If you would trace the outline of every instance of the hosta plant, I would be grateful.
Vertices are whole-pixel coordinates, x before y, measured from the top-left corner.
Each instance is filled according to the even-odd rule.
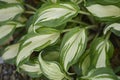
[[[29,76],[33,79],[44,80],[120,80],[120,76],[118,74],[120,71],[120,63],[115,67],[113,67],[112,59],[115,54],[120,54],[115,50],[120,49],[120,38],[119,40],[120,34],[120,0],[31,0],[36,3],[30,4],[30,1],[22,0],[0,0],[0,48],[1,56],[5,63],[9,63],[16,66],[19,73],[24,73]],[[120,58],[116,61],[120,62]]]

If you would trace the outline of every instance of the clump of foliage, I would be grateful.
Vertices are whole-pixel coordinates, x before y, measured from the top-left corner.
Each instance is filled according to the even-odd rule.
[[[30,76],[34,78],[44,79],[45,78],[51,80],[120,80],[120,76],[116,75],[111,65],[110,60],[112,57],[114,52],[114,44],[113,46],[114,41],[109,38],[113,35],[117,39],[120,35],[120,0],[42,0],[38,1],[37,6],[35,4],[35,8],[31,6],[22,0],[0,0],[0,41],[2,57],[4,61],[13,64],[17,65],[17,70],[21,73],[25,73]],[[119,72],[119,69],[116,70]]]

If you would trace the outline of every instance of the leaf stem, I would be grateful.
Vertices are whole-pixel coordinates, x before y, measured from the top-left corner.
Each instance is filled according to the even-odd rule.
[[[85,28],[87,29],[93,29],[97,27],[96,25],[90,25]]]
[[[90,16],[90,13],[83,11],[80,10],[78,13],[85,15]]]
[[[105,39],[108,40],[110,38],[111,32],[110,30],[105,36]]]
[[[38,10],[32,6],[28,4],[25,4],[25,6],[35,11]]]
[[[84,22],[81,21],[71,20],[69,22],[77,23],[83,25],[88,26],[88,24]]]

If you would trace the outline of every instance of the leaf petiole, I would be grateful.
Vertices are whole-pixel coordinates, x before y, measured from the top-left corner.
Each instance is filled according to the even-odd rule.
[[[85,15],[90,16],[90,13],[83,11],[81,11],[81,10],[77,13]]]
[[[112,31],[107,31],[109,32],[105,35],[105,39],[108,40],[110,38],[111,32]]]
[[[28,4],[25,4],[25,6],[35,11],[38,10],[32,6]]]
[[[96,25],[90,25],[85,28],[87,29],[93,29],[97,27]]]
[[[77,23],[83,25],[88,26],[88,24],[84,22],[81,21],[71,20],[69,22]]]

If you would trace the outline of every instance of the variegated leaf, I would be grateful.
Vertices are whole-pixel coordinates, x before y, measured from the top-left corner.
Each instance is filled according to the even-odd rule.
[[[43,26],[54,27],[61,25],[65,23],[77,15],[79,9],[78,6],[74,5],[76,4],[70,3],[57,3],[55,4],[45,5],[44,7],[40,8],[37,12],[37,14],[35,14],[34,19],[35,19],[34,24],[34,26],[38,25],[38,24]]]
[[[19,14],[23,13],[24,10],[22,6],[18,4],[6,4],[8,5],[4,5],[0,6],[0,22],[8,20],[12,20],[14,18]]]
[[[104,34],[107,34],[108,31],[111,31],[118,36],[120,36],[120,23],[115,23],[111,24],[104,29]]]
[[[20,27],[24,27],[24,24],[21,23],[16,21],[7,21],[5,22],[0,24],[0,45],[1,45],[8,41],[9,39],[12,35],[15,29]]]
[[[20,44],[18,43],[11,45],[5,48],[5,51],[2,56],[3,60],[7,61],[6,60],[14,59],[17,55],[19,48]]]
[[[16,61],[16,63],[17,67],[20,63],[21,62],[25,62],[22,60],[24,60],[29,57],[34,50],[40,50],[51,44],[55,43],[58,39],[60,35],[60,32],[57,30],[49,28],[40,28],[37,32],[39,33],[30,33],[26,35],[22,44],[21,43],[21,47],[18,55]]]
[[[99,20],[104,21],[114,21],[114,23],[117,19],[119,22],[120,14],[120,5],[119,7],[120,3],[120,0],[115,1],[107,0],[101,0],[89,1],[89,0],[85,3],[87,4],[86,7],[91,14],[92,12],[92,16],[93,15],[99,19]]]
[[[98,17],[120,17],[120,8],[116,6],[112,5],[108,5],[106,6],[98,4],[93,4],[95,5],[92,5],[86,8],[92,13],[92,14]]]
[[[67,72],[67,71],[71,65],[75,64],[83,53],[86,47],[87,40],[86,36],[87,38],[86,33],[86,29],[84,28],[75,28],[73,29],[64,36],[61,46],[61,50],[60,59],[62,66],[63,66],[65,71]]]
[[[105,39],[101,37],[99,38],[97,38],[91,45],[90,53],[91,55],[91,61],[92,59],[91,64],[91,68],[95,68],[106,67],[110,66],[109,60],[112,56],[114,49],[112,43],[108,40]]]
[[[15,25],[11,24],[3,24],[5,25],[0,25],[0,45],[4,44],[4,42],[6,42],[10,37],[14,31],[15,29]]]
[[[112,70],[109,68],[96,68],[98,69],[94,69],[90,71],[87,75],[88,76],[83,76],[82,78],[86,80],[119,80]]]
[[[32,32],[36,32],[36,29],[40,29],[39,28],[44,26],[39,25],[33,25],[34,20],[34,16],[33,16],[31,17],[30,18],[27,22],[27,26],[29,27],[28,32],[28,33]]]
[[[29,76],[34,77],[40,77],[42,73],[39,63],[33,63],[35,64],[31,63],[33,64],[24,64],[20,66],[20,69],[24,72],[26,72]]]
[[[53,80],[61,80],[65,78],[66,77],[62,70],[61,69],[58,63],[52,62],[44,61],[41,56],[41,52],[39,55],[39,61],[41,69],[43,73],[48,79]]]

